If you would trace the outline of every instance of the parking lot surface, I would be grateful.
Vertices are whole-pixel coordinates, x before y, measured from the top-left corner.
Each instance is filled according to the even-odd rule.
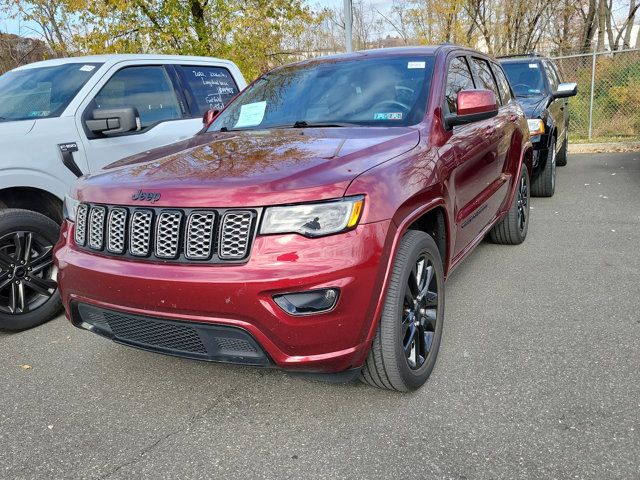
[[[528,239],[522,246],[510,247],[482,243],[452,275],[446,285],[446,318],[440,355],[433,375],[420,391],[405,395],[378,390],[359,384],[329,384],[291,376],[278,371],[203,363],[152,354],[121,346],[70,326],[62,317],[34,330],[0,336],[0,478],[84,478],[117,479],[144,478],[455,478],[640,478],[640,153],[570,155],[568,167],[559,169],[556,197],[534,200]]]

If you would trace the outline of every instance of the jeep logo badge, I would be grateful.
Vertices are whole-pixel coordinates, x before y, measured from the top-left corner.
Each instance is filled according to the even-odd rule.
[[[146,192],[141,191],[143,190],[139,190],[139,191],[132,195],[132,200],[149,201],[153,203],[154,203],[160,199],[161,195],[160,193]]]

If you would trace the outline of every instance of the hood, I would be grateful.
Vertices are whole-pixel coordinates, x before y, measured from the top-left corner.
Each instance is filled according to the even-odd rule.
[[[532,97],[518,97],[517,99],[519,103],[522,107],[524,111],[527,118],[536,118],[541,117],[543,112],[547,105],[547,96],[536,96]]]
[[[148,200],[134,201],[131,197],[137,192],[153,193],[153,205],[181,207],[251,207],[328,199],[342,196],[351,181],[366,170],[413,149],[419,142],[419,132],[411,128],[362,128],[283,129],[233,132],[216,132],[197,135],[188,140],[131,157],[110,165],[98,173],[84,177],[76,184],[76,198],[82,201],[127,205],[152,205]]]
[[[35,124],[36,120],[4,121],[0,121],[0,140],[4,139],[7,140],[16,141],[16,136],[25,135],[29,133],[33,128]]]

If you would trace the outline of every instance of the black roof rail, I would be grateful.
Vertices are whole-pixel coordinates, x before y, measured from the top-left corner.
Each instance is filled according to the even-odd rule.
[[[497,56],[496,58],[499,59],[508,58],[529,57],[542,57],[544,56],[540,54],[535,52],[528,52],[530,53],[517,54],[513,54]]]

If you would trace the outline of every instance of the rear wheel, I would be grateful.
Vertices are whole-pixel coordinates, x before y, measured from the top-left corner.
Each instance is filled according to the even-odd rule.
[[[26,210],[8,209],[0,211],[0,329],[9,330],[22,330],[39,325],[49,320],[60,310],[61,304],[56,281],[57,269],[53,263],[53,247],[58,238],[59,226],[52,220],[40,214]]]
[[[514,197],[510,210],[500,223],[494,226],[490,233],[490,238],[494,243],[514,245],[522,243],[526,237],[528,229],[530,207],[529,184],[529,176],[526,166],[523,165]]]
[[[556,157],[556,165],[559,166],[566,166],[567,164],[568,150],[568,138],[565,134],[565,138],[562,146]]]
[[[557,162],[556,147],[556,142],[555,138],[552,138],[550,147],[548,151],[547,160],[544,168],[540,173],[536,179],[532,182],[531,191],[532,196],[539,197],[550,197],[554,195],[556,182],[556,166]]]
[[[434,368],[442,334],[444,311],[444,277],[441,259],[437,246],[432,237],[421,231],[408,231],[402,240],[394,264],[389,286],[377,332],[367,359],[360,376],[361,380],[369,385],[391,390],[404,391],[415,390],[424,384]]]

